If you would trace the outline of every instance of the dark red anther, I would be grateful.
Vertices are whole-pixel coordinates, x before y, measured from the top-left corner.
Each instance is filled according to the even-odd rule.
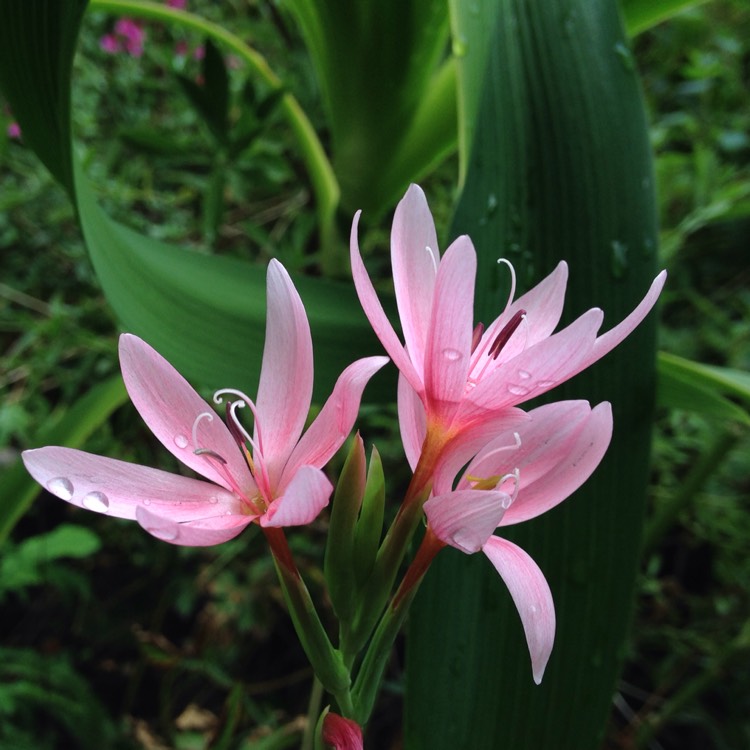
[[[480,342],[484,331],[484,326],[480,321],[474,329],[472,337],[471,349],[471,353],[473,354]]]
[[[498,334],[491,346],[488,352],[488,356],[496,359],[512,335],[518,327],[526,314],[526,310],[518,310]]]

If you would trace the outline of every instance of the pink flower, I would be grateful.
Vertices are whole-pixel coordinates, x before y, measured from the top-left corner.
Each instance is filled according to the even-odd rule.
[[[562,261],[548,277],[513,303],[485,330],[473,327],[474,288],[477,260],[475,251],[468,236],[458,237],[440,259],[434,223],[421,188],[412,185],[396,209],[391,236],[391,261],[396,297],[405,344],[401,342],[386,316],[364,266],[357,243],[358,213],[354,220],[351,235],[351,261],[354,280],[361,304],[382,344],[423,406],[424,416],[409,414],[401,422],[425,421],[425,433],[437,432],[441,444],[469,430],[480,431],[506,415],[509,408],[546,392],[586,368],[619,344],[644,318],[656,302],[666,277],[666,272],[659,273],[642,301],[626,319],[603,335],[597,335],[603,319],[602,310],[591,309],[561,331],[553,334],[561,315],[567,278],[567,265]],[[413,467],[418,454],[409,456]]]
[[[187,7],[187,0],[166,0],[166,5],[171,8],[183,10]]]
[[[363,750],[363,738],[361,729],[357,723],[352,720],[342,717],[334,713],[327,713],[323,721],[322,738],[324,743],[333,750]]]
[[[522,522],[540,515],[564,500],[585,482],[601,461],[609,444],[612,432],[611,406],[605,402],[592,409],[586,401],[564,401],[543,406],[531,411],[526,422],[499,435],[482,449],[470,463],[454,489],[453,478],[464,462],[460,452],[452,449],[435,477],[434,494],[423,506],[431,532],[439,540],[469,554],[482,550],[507,585],[522,621],[531,657],[534,681],[540,683],[553,646],[555,627],[555,614],[550,589],[541,571],[529,555],[513,543],[492,534],[496,528]]]
[[[100,38],[100,46],[102,50],[110,54],[118,54],[124,50],[133,57],[139,57],[143,54],[145,37],[145,31],[138,23],[131,19],[127,18],[120,18],[115,24],[114,33],[105,35]]]
[[[22,132],[20,126],[17,122],[12,122],[8,124],[6,132],[9,138],[17,140],[21,138]]]
[[[213,397],[217,404],[226,399],[227,426],[219,419],[214,411],[166,360],[139,338],[127,334],[120,337],[120,364],[128,393],[147,425],[169,451],[208,482],[62,447],[47,447],[23,452],[23,459],[30,474],[53,494],[76,505],[125,519],[134,519],[152,535],[175,544],[201,546],[217,544],[235,537],[253,520],[265,528],[309,524],[328,502],[333,486],[321,470],[348,436],[358,411],[362,392],[370,377],[388,361],[384,357],[360,359],[342,372],[330,397],[304,435],[303,430],[311,402],[313,378],[312,342],[307,318],[300,297],[282,265],[272,260],[268,268],[266,341],[256,402],[232,389],[219,390]],[[238,418],[237,411],[245,406],[255,419],[251,437]]]

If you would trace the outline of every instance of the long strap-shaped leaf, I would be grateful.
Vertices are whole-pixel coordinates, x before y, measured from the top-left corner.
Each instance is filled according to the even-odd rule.
[[[24,141],[33,149],[75,200],[87,247],[106,296],[126,328],[147,339],[188,378],[211,387],[236,387],[251,392],[257,380],[261,361],[265,312],[265,269],[248,263],[201,254],[143,236],[110,219],[100,207],[86,178],[71,156],[70,127],[70,73],[76,38],[86,4],[85,0],[23,0],[0,0],[0,85],[22,127]],[[329,394],[336,377],[354,358],[380,349],[361,311],[353,288],[319,279],[301,279],[297,282],[308,311],[316,349],[316,399]],[[390,400],[392,389],[377,388],[378,379],[372,392]]]
[[[571,279],[566,306],[567,319],[596,304],[606,309],[606,327],[620,320],[644,293],[655,272],[656,223],[652,163],[637,77],[626,44],[614,0],[488,0],[482,4],[454,2],[455,22],[468,51],[458,75],[463,86],[479,85],[477,92],[462,91],[459,101],[475,103],[476,111],[463,111],[466,122],[477,119],[466,144],[466,176],[451,234],[470,233],[480,253],[477,316],[488,323],[504,305],[505,274],[495,259],[504,255],[515,263],[523,286],[549,272],[560,258],[568,259]],[[508,533],[537,560],[549,580],[559,616],[555,648],[541,687],[534,685],[524,637],[508,592],[485,559],[441,552],[420,593],[408,633],[406,738],[409,750],[452,748],[534,750],[591,750],[597,746],[610,706],[628,623],[642,529],[654,384],[654,318],[602,363],[551,395],[613,401],[616,433],[605,461],[583,489],[556,509]]]

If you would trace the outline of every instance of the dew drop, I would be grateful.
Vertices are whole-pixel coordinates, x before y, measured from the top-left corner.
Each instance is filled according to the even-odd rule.
[[[186,448],[188,445],[188,439],[184,434],[179,434],[174,437],[174,441],[178,448]]]
[[[512,394],[518,396],[523,396],[527,395],[530,391],[528,387],[518,384],[509,384],[506,389]]]
[[[626,71],[631,72],[635,70],[635,63],[631,52],[627,45],[621,42],[617,42],[614,47],[615,54],[616,54]]]
[[[159,527],[145,527],[148,532],[158,539],[169,542],[176,540],[178,536],[178,529],[176,525],[175,526]]]
[[[626,272],[628,265],[628,245],[617,240],[611,242],[611,271],[614,277],[618,279],[623,278]]]
[[[143,505],[146,506],[151,505],[151,501],[150,499],[146,499],[143,501]]]
[[[452,51],[453,55],[457,58],[461,58],[465,57],[468,51],[468,45],[465,39],[459,37],[453,38],[452,47]]]
[[[537,607],[534,605],[530,605],[529,608],[529,613],[532,614],[532,615],[537,613]]]
[[[521,379],[526,380],[530,378],[531,377],[531,373],[525,370],[518,370],[518,375]]]
[[[556,383],[556,381],[552,380],[541,380],[537,382],[536,387],[541,388],[549,388],[553,387]]]
[[[218,497],[216,496],[211,496],[209,502],[210,500],[210,503],[214,504],[218,503]]]
[[[456,362],[462,358],[461,352],[455,349],[451,348],[445,348],[442,353],[445,359],[451,362]]]
[[[50,480],[47,484],[47,489],[56,496],[64,500],[69,500],[72,498],[74,489],[72,482],[68,478],[62,477],[58,477]]]
[[[82,505],[89,510],[101,513],[106,513],[109,509],[109,500],[104,493],[97,491],[92,491],[84,496],[81,501]]]

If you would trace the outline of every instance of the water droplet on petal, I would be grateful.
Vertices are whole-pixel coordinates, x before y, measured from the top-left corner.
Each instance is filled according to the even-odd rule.
[[[526,386],[518,384],[509,384],[506,389],[512,394],[518,396],[523,396],[527,395],[531,390]]]
[[[537,613],[537,607],[534,605],[530,605],[529,607],[529,611],[532,615]]]
[[[518,376],[522,379],[528,379],[531,377],[531,373],[525,370],[519,370],[518,372]]]
[[[536,387],[541,388],[549,388],[553,387],[556,383],[556,381],[552,380],[541,380],[537,382]]]
[[[50,480],[47,484],[47,488],[51,493],[64,500],[69,500],[72,498],[74,489],[72,482],[68,478],[62,477],[58,477]]]
[[[106,513],[109,509],[109,500],[104,493],[98,491],[88,492],[82,499],[81,502],[84,507],[89,510],[101,513]]]
[[[218,503],[218,497],[216,496],[211,496],[210,499],[210,503],[214,504]]]
[[[146,506],[147,506],[151,504],[151,500],[150,499],[146,499],[143,501],[143,505]]]
[[[451,362],[456,362],[462,358],[461,352],[455,349],[451,348],[445,348],[442,353],[445,359]]]
[[[174,437],[174,441],[178,448],[186,448],[188,445],[188,439],[184,434],[179,434]]]
[[[144,527],[148,532],[158,539],[169,542],[176,540],[178,536],[179,532],[177,524],[159,527]]]

